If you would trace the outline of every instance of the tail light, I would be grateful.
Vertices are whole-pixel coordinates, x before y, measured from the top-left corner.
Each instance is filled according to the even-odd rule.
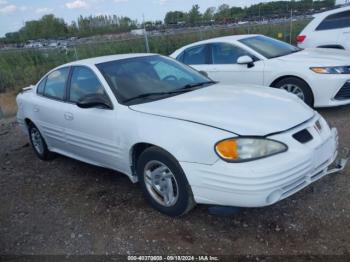
[[[298,35],[296,38],[296,39],[298,43],[302,43],[306,38],[306,35]]]

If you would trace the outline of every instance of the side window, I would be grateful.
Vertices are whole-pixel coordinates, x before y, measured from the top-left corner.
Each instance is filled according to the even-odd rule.
[[[78,66],[73,68],[73,73],[72,73],[70,86],[69,93],[69,101],[73,102],[77,102],[85,96],[93,94],[98,94],[105,95],[105,91],[97,77],[91,70],[85,67]]]
[[[62,100],[64,99],[66,82],[69,74],[69,69],[67,66],[66,68],[62,68],[55,71],[51,73],[47,76],[46,84],[44,90],[44,95],[51,98]]]
[[[316,31],[328,30],[335,29],[350,27],[350,11],[344,11],[346,12],[342,12],[330,15],[323,20],[318,26],[316,29]]]
[[[235,64],[237,63],[237,59],[241,56],[247,55],[251,56],[248,52],[241,48],[227,43],[215,43],[211,45],[212,47],[212,63],[215,64]]]
[[[177,56],[176,59],[177,60],[181,62],[183,62],[184,52],[183,52]]]
[[[200,45],[198,46],[189,48],[184,51],[182,60],[185,64],[192,65],[208,64],[208,46],[206,45]]]
[[[44,90],[46,81],[47,78],[44,78],[39,84],[37,88],[37,93],[42,95],[44,94]]]

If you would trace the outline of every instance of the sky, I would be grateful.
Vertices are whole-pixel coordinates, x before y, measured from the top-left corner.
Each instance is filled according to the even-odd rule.
[[[216,7],[224,3],[234,6],[249,6],[261,2],[266,2],[270,0],[45,0],[0,0],[0,36],[4,36],[4,33],[16,31],[22,27],[25,21],[37,19],[46,14],[53,14],[58,17],[62,18],[69,23],[74,20],[80,15],[86,16],[90,15],[111,14],[115,14],[119,16],[125,16],[142,21],[142,15],[144,14],[146,20],[163,20],[165,15],[169,11],[177,10],[182,11],[188,11],[194,4],[198,4],[201,8],[202,13],[208,7],[212,6]]]

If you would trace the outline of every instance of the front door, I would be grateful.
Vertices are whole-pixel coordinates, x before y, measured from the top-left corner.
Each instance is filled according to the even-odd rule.
[[[65,128],[66,141],[70,149],[70,153],[74,157],[93,164],[119,170],[121,165],[121,158],[120,143],[115,126],[116,120],[116,114],[115,110],[101,107],[89,108],[80,108],[75,104],[86,96],[96,94],[105,96],[109,99],[107,94],[104,88],[92,70],[86,67],[76,65],[73,69],[70,82],[68,86],[67,98],[68,102],[64,108]]]
[[[264,67],[264,62],[256,58],[243,49],[232,44],[226,43],[214,43],[210,45],[210,53],[211,63],[206,65],[202,69],[208,73],[209,77],[223,84],[229,85],[242,83],[249,84],[263,85]],[[253,65],[249,66],[245,64],[237,64],[237,59],[245,55],[251,56],[255,61]],[[193,66],[197,69],[201,69],[195,66]]]

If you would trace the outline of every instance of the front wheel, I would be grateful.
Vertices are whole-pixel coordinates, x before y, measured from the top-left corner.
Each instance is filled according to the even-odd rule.
[[[285,90],[295,95],[305,102],[305,103],[311,107],[315,106],[314,105],[314,99],[313,94],[311,89],[306,82],[301,79],[300,79],[293,77],[286,77],[275,84],[274,87]]]
[[[145,150],[140,156],[137,162],[137,173],[140,184],[146,199],[155,209],[169,216],[179,216],[185,214],[193,208],[195,204],[191,190],[185,175],[181,167],[174,157],[160,148],[152,147]]]

